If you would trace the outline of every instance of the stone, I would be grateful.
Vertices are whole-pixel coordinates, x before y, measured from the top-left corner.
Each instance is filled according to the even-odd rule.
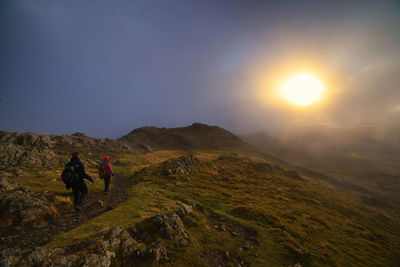
[[[0,177],[0,192],[14,191],[15,190],[26,191],[26,190],[21,184],[14,180],[3,177]]]
[[[86,256],[85,257],[84,262],[82,266],[85,267],[97,266],[100,267],[107,267],[111,266],[111,259],[115,257],[115,253],[110,251],[105,251],[104,255],[99,255],[92,253]]]
[[[162,260],[168,260],[167,251],[167,250],[164,243],[162,241],[158,241],[150,247],[149,252],[148,254],[159,262]]]
[[[65,256],[65,250],[61,248],[57,248],[51,249],[44,247],[40,247],[28,252],[15,251],[9,250],[3,251],[0,255],[0,266],[63,266],[68,267],[75,266],[78,258],[76,255],[69,255]]]
[[[188,236],[186,232],[185,228],[180,218],[177,214],[174,213],[170,214],[160,214],[153,216],[155,217],[150,218],[150,222],[156,225],[156,227],[161,234],[164,239],[172,240],[177,241],[185,245],[189,244],[188,243]]]
[[[97,200],[95,203],[96,206],[101,208],[105,208],[105,205],[103,201],[101,200]]]
[[[196,158],[193,154],[189,155],[191,156],[181,157],[176,160],[175,159],[164,162],[164,164],[168,165],[168,173],[171,174],[175,173],[178,174],[188,174],[192,172],[193,171],[193,167],[198,165],[200,164],[200,160]],[[187,179],[189,181],[190,179],[191,178]]]
[[[40,135],[29,133],[19,134],[21,133],[13,133],[4,131],[0,131],[0,164],[5,165],[16,165],[24,167],[55,167],[64,166],[66,162],[68,162],[70,155],[60,154],[55,151],[56,147],[70,146],[78,148],[78,149],[83,147],[97,151],[118,152],[122,153],[133,151],[125,144],[116,140],[96,138],[87,137],[84,133],[77,133],[73,135],[63,135],[59,136],[53,135]],[[89,160],[87,165],[92,167],[97,164],[93,160]],[[23,176],[28,174],[17,170],[16,176]]]
[[[0,196],[0,209],[2,212],[0,215],[0,226],[4,227],[13,226],[22,226],[26,225],[39,226],[46,225],[48,221],[59,217],[60,216],[56,207],[47,200],[44,194],[37,193],[35,194],[25,188],[17,182],[4,178],[0,179],[0,190],[2,193]]]
[[[184,203],[183,203],[180,208],[178,212],[179,216],[182,217],[186,214],[189,214],[193,212],[193,210],[192,206],[188,205]]]
[[[303,181],[305,180],[295,171],[293,170],[288,170],[284,172],[286,176],[296,179]]]
[[[146,246],[142,243],[138,243],[135,239],[131,238],[128,238],[122,242],[121,249],[122,247],[122,255],[124,258],[137,257],[143,256],[144,252],[145,254]]]

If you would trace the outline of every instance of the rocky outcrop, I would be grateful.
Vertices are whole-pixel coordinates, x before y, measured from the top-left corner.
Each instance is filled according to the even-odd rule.
[[[46,225],[49,220],[59,217],[59,213],[55,206],[50,203],[45,197],[39,194],[35,194],[15,181],[4,178],[0,178],[0,227],[7,227],[11,226],[15,227],[28,225],[33,226],[41,226]]]
[[[165,245],[164,242],[160,241],[157,242],[151,245],[150,249],[148,251],[149,256],[152,258],[156,259],[157,262],[164,261],[169,259],[167,254],[167,250]]]
[[[51,137],[52,136],[45,135],[41,135],[30,133],[12,133],[5,131],[0,131],[0,144],[9,144],[16,145],[33,147],[40,148],[47,148],[52,147],[55,143],[54,139],[53,141]]]
[[[1,166],[0,164],[0,175],[5,176],[26,177],[31,175],[30,174],[18,168],[11,166]]]
[[[45,135],[29,133],[15,133],[4,131],[0,131],[0,145],[9,145],[20,146],[39,149],[45,149],[52,148],[58,146],[72,146],[76,147],[91,146],[101,147],[103,149],[107,149],[115,151],[129,150],[129,147],[125,144],[118,141],[107,138],[95,138],[89,137],[82,133],[75,133],[71,135]]]
[[[181,217],[182,217],[186,214],[189,214],[193,212],[193,210],[192,206],[188,205],[184,203],[183,203],[178,211],[178,215]]]
[[[30,133],[13,133],[4,131],[0,131],[0,165],[6,165],[30,167],[57,167],[65,164],[69,157],[69,151],[75,150],[79,151],[83,148],[93,151],[104,152],[109,153],[113,152],[126,153],[132,152],[131,148],[122,142],[106,138],[91,138],[82,133],[76,133],[72,135],[41,135]],[[89,164],[94,166],[91,161]]]
[[[127,230],[120,227],[113,227],[110,231],[99,233],[91,240],[82,245],[78,244],[78,247],[84,247],[84,249],[65,248],[55,248],[39,247],[27,253],[22,251],[15,251],[10,249],[0,252],[0,266],[83,266],[87,267],[95,266],[108,267],[112,265],[115,258],[118,257],[119,265],[130,266],[135,263],[146,260],[154,260],[158,262],[168,259],[166,246],[161,240],[157,242],[152,243],[147,246],[143,243],[137,242]]]
[[[135,266],[140,263],[161,262],[165,262],[170,260],[167,252],[167,240],[177,242],[183,245],[188,245],[189,238],[182,221],[178,215],[185,216],[193,212],[192,207],[183,203],[177,213],[163,214],[156,215],[142,222],[139,232],[135,227],[127,229],[120,227],[115,227],[107,231],[98,233],[80,244],[75,244],[70,247],[64,248],[55,248],[39,247],[29,252],[10,249],[6,249],[0,252],[0,266],[99,266],[106,267],[115,265],[118,266]],[[0,180],[0,184],[3,191],[18,190],[23,188],[20,184],[9,181]]]
[[[69,267],[74,266],[77,259],[77,255],[65,255],[65,249],[61,248],[51,249],[44,247],[39,247],[27,254],[8,250],[3,251],[0,255],[0,266],[27,266],[60,266]]]
[[[53,150],[46,148],[27,147],[25,146],[10,144],[0,144],[0,164],[5,165],[19,166],[30,167],[47,167],[58,166],[64,164],[69,158],[65,155],[60,155],[56,154]]]
[[[193,155],[181,157],[177,159],[175,159],[169,160],[163,163],[164,165],[164,169],[168,169],[168,174],[188,174],[192,172],[194,167],[200,164],[201,163],[199,159],[198,159],[192,154]]]
[[[180,218],[177,214],[173,213],[171,214],[158,214],[153,217],[149,220],[152,225],[153,223],[152,229],[160,233],[162,238],[165,239],[176,241],[187,246],[188,242],[188,236],[186,232],[185,228]]]

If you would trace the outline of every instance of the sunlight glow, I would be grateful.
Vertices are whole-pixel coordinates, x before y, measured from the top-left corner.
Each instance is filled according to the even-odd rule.
[[[320,80],[316,76],[312,74],[307,72],[296,74],[290,77],[286,80],[280,85],[279,90],[281,97],[292,104],[299,106],[308,106],[320,100],[325,90],[324,86]]]

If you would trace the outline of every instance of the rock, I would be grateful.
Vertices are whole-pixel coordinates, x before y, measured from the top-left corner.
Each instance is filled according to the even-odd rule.
[[[274,170],[273,166],[267,163],[254,163],[254,169],[268,173],[272,173]]]
[[[45,247],[39,247],[27,253],[23,253],[19,251],[10,251],[12,250],[3,251],[0,256],[0,266],[59,266],[68,267],[75,266],[78,258],[76,255],[69,255],[65,256],[65,250],[61,248],[49,249]]]
[[[102,208],[105,208],[105,205],[103,201],[102,200],[98,200],[95,202],[95,206]]]
[[[305,180],[295,171],[293,170],[288,170],[284,172],[286,176],[296,179],[303,181]]]
[[[21,226],[29,224],[29,225],[36,226],[46,225],[48,220],[51,220],[60,216],[55,206],[48,201],[44,195],[39,194],[35,194],[28,190],[18,183],[14,181],[3,178],[0,181],[0,189],[2,193],[0,196],[0,226],[4,227],[13,226]]]
[[[165,246],[163,242],[162,241],[158,241],[150,247],[148,254],[159,262],[162,260],[168,260],[167,251]]]
[[[121,242],[121,240],[117,238],[114,238],[110,240],[109,243],[111,248],[113,249],[117,249],[119,246]]]
[[[94,266],[103,267],[107,267],[111,266],[111,259],[115,257],[115,253],[110,251],[105,251],[104,255],[100,255],[92,253],[86,256],[85,257],[84,262],[82,266],[85,267],[90,267]]]
[[[13,190],[27,191],[21,184],[14,180],[5,178],[6,177],[0,177],[0,192],[15,191]]]
[[[168,160],[162,164],[166,166],[163,168],[167,169],[168,174],[174,174],[172,173],[181,174],[188,174],[192,172],[193,171],[193,167],[199,165],[201,160],[197,159],[193,154],[185,157],[181,157],[177,159]]]
[[[74,133],[71,135],[71,136],[83,138],[87,138],[87,137],[84,133],[78,132]]]
[[[127,145],[122,142],[116,140],[96,138],[89,137],[82,133],[76,133],[72,135],[63,135],[59,136],[53,135],[40,135],[29,133],[13,133],[4,131],[0,131],[0,164],[7,165],[30,167],[56,167],[63,166],[69,159],[69,155],[56,153],[56,149],[67,146],[76,147],[78,151],[83,147],[84,147],[90,150],[105,152],[116,152],[123,153],[132,151]],[[95,166],[94,161],[89,161],[88,166]],[[18,172],[19,173],[13,175],[23,176],[27,174]]]
[[[69,256],[64,248],[60,248],[50,249],[46,247],[40,247],[28,252],[12,250],[5,250],[0,252],[0,266],[111,266],[112,259],[118,256],[127,266],[131,266],[132,260],[141,258],[146,255],[157,261],[168,260],[166,247],[163,242],[153,242],[147,249],[143,243],[139,243],[131,237],[128,231],[120,227],[115,227],[106,232],[99,233],[96,239],[87,243],[84,242],[82,247],[74,251],[68,250]]]
[[[140,257],[144,255],[145,253],[146,247],[143,243],[139,243],[135,240],[131,238],[129,238],[124,241],[122,245],[123,251],[123,257]]]
[[[185,228],[180,218],[177,214],[174,213],[170,214],[159,214],[151,218],[150,217],[150,222],[154,224],[164,239],[172,240],[177,241],[185,245],[189,244],[188,243],[188,236],[186,232]]]
[[[180,208],[178,212],[179,216],[182,217],[186,214],[189,214],[193,212],[193,210],[192,206],[186,205],[188,204],[183,203]]]
[[[16,168],[12,166],[0,166],[0,171],[4,172],[8,174],[7,176],[24,177],[30,176],[31,175],[25,172],[20,169]]]
[[[113,227],[110,232],[110,236],[113,237],[115,237],[119,235],[122,231],[122,227]]]
[[[150,145],[144,143],[140,143],[142,144],[139,144],[139,148],[140,147],[149,152],[153,151],[153,150]]]

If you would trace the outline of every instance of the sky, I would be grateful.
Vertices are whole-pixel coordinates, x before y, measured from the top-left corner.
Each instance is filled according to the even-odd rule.
[[[70,134],[79,131],[91,136],[117,138],[141,126],[177,127],[199,122],[220,126],[238,133],[248,133],[262,130],[273,132],[289,127],[295,129],[298,125],[323,124],[338,127],[349,127],[369,124],[386,130],[397,125],[400,117],[400,1],[234,1],[148,0],[138,1],[116,0],[83,1],[79,0],[0,0],[0,130],[51,134]],[[276,81],[302,71],[312,72],[325,84],[326,94],[323,102],[304,108],[289,106],[272,96]]]

